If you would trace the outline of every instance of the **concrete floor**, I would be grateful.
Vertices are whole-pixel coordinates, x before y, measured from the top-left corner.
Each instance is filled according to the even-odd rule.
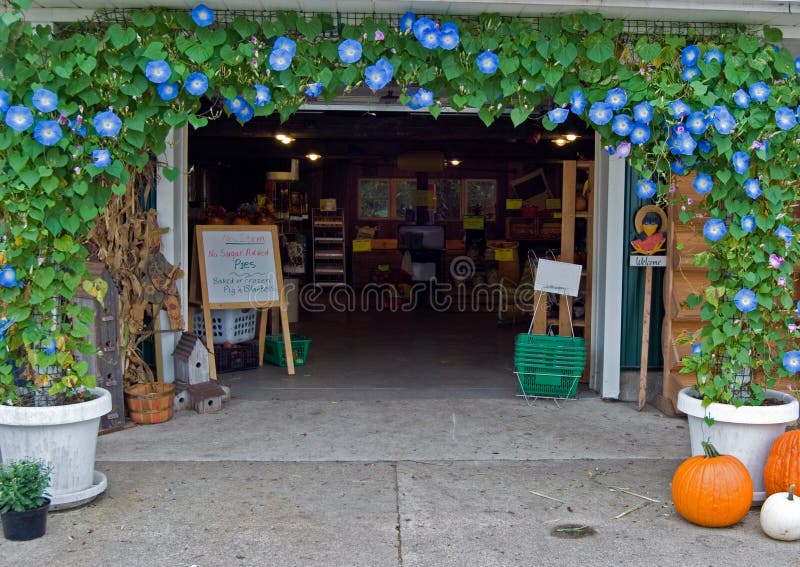
[[[518,397],[510,363],[514,329],[497,329],[490,316],[453,314],[459,325],[442,328],[444,319],[420,312],[421,325],[410,328],[392,314],[327,315],[304,321],[297,329],[313,339],[309,363],[292,379],[277,367],[223,376],[234,396],[216,413],[178,412],[169,423],[136,427],[99,437],[96,467],[108,476],[109,490],[84,508],[50,514],[47,535],[30,543],[0,541],[0,564],[19,566],[250,566],[366,566],[370,567],[640,565],[797,565],[797,544],[774,542],[760,532],[757,509],[731,528],[711,529],[690,525],[676,514],[669,492],[673,470],[690,452],[685,420],[666,418],[649,406],[637,413],[633,404],[605,401],[588,391],[558,405],[544,399],[529,405]],[[415,345],[401,352],[396,345]]]

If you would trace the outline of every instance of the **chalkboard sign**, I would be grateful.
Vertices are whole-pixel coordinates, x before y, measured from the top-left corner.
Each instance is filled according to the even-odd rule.
[[[207,301],[211,308],[229,307],[233,304],[242,307],[262,306],[266,303],[278,302],[280,298],[278,277],[280,260],[276,255],[276,250],[272,232],[265,227],[258,227],[258,230],[237,230],[226,226],[226,230],[204,230],[199,233],[201,240],[201,265],[207,289]]]

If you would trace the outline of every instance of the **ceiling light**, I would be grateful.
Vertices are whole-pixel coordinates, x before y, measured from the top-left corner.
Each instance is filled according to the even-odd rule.
[[[286,145],[287,145],[291,143],[296,140],[295,139],[287,135],[282,133],[275,134],[275,138],[282,143]]]
[[[453,166],[458,166],[461,164],[461,160],[457,159],[452,159],[448,162]]]
[[[322,156],[321,155],[314,152],[309,153],[305,156],[311,161],[315,161],[319,160]]]
[[[568,143],[566,139],[562,138],[558,138],[553,140],[553,143],[559,146],[563,146],[567,144]]]
[[[578,137],[577,135],[573,134],[566,134],[565,136],[566,140],[570,142],[575,141]]]

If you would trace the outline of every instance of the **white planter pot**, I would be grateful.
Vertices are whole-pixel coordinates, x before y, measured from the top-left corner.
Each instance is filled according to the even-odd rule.
[[[51,495],[51,509],[61,509],[75,507],[90,501],[106,489],[107,481],[104,475],[94,470],[96,446],[100,418],[112,409],[111,393],[101,387],[91,391],[99,397],[87,402],[60,406],[42,407],[23,407],[0,405],[0,455],[4,461],[26,458],[41,459],[53,467],[49,491]]]
[[[729,404],[713,403],[706,407],[702,407],[702,401],[689,393],[696,392],[691,388],[685,388],[679,392],[677,408],[687,414],[692,454],[693,456],[703,454],[701,443],[706,440],[712,443],[721,454],[730,454],[741,460],[748,470],[752,479],[754,489],[753,502],[762,503],[766,497],[763,476],[765,463],[774,440],[784,432],[787,425],[797,420],[800,407],[796,398],[788,394],[767,389],[767,398],[785,401],[782,405],[736,407]],[[704,420],[705,415],[714,418],[714,425],[708,426]]]

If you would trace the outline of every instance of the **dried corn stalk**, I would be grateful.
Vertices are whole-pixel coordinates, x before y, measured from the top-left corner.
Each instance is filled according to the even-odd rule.
[[[122,360],[125,386],[154,380],[153,372],[141,356],[140,344],[154,334],[152,324],[145,326],[145,313],[152,313],[152,305],[143,298],[143,281],[146,277],[145,265],[148,255],[148,239],[154,231],[158,231],[155,210],[145,211],[139,206],[139,202],[146,202],[150,188],[155,185],[156,167],[152,161],[142,172],[131,171],[131,178],[127,185],[125,195],[113,195],[88,240],[98,259],[105,263],[120,291],[120,349]]]

